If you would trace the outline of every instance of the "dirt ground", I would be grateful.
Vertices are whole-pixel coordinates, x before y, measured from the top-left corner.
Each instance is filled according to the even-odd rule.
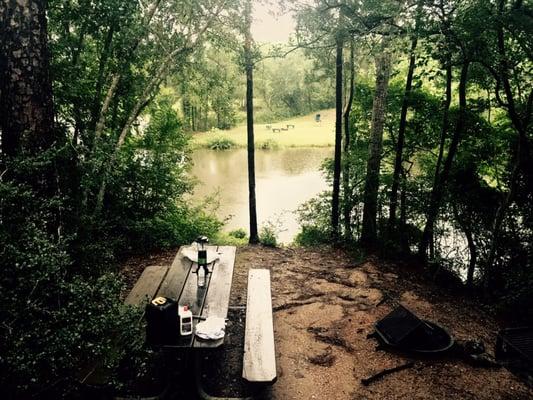
[[[400,267],[371,258],[362,263],[356,263],[343,251],[329,249],[274,249],[256,246],[238,248],[230,304],[238,307],[246,304],[247,271],[251,267],[269,268],[272,272],[272,292],[278,375],[278,379],[269,392],[271,398],[281,400],[325,399],[329,400],[366,399],[533,399],[533,392],[505,369],[476,368],[458,359],[410,359],[402,355],[376,350],[376,340],[366,338],[373,330],[374,323],[392,310],[396,301],[400,301],[422,318],[434,321],[445,327],[459,340],[478,339],[484,342],[491,354],[499,326],[477,308],[475,304],[453,294],[429,285],[416,277],[416,271],[408,266]],[[414,367],[388,376],[364,387],[359,381],[382,370],[403,364],[408,361],[415,361]],[[144,263],[132,263],[129,275],[135,275],[134,270]]]

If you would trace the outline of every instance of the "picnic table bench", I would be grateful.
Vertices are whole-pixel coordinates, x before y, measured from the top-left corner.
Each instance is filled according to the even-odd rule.
[[[276,379],[277,375],[276,371],[274,338],[271,293],[270,278],[270,271],[267,269],[250,269],[248,276],[245,335],[243,369],[242,377],[250,382],[259,383],[273,383]]]

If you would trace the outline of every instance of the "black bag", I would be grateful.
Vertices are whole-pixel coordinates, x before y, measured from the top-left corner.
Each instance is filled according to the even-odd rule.
[[[159,297],[152,300],[146,307],[146,312],[145,314],[147,323],[146,334],[148,343],[154,345],[170,345],[176,343],[180,335],[179,326],[178,303],[172,299],[163,297]]]

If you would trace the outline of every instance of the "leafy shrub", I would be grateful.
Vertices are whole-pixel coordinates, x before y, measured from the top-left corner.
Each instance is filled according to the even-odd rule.
[[[302,226],[301,230],[296,236],[294,240],[294,244],[305,247],[311,247],[323,244],[327,244],[331,242],[331,237],[329,233],[314,226]]]
[[[226,137],[220,136],[219,136],[209,140],[207,143],[207,147],[212,150],[227,150],[232,149],[236,147],[236,143],[231,139]]]
[[[133,239],[147,249],[172,247],[186,243],[190,243],[200,235],[205,235],[212,238],[219,231],[223,224],[220,220],[204,212],[201,206],[193,207],[183,204],[179,206],[175,205],[151,218],[140,220],[130,227],[129,233]]]
[[[276,140],[272,139],[267,139],[267,140],[260,142],[257,144],[257,148],[263,150],[276,150],[280,147]]]
[[[221,230],[217,233],[211,238],[211,243],[218,245],[237,246],[245,246],[248,242],[248,237],[245,231],[245,237],[239,238],[232,235],[232,232],[226,232]]]
[[[322,192],[317,196],[302,204],[297,210],[298,218],[302,230],[299,232],[294,240],[294,244],[305,246],[312,246],[327,243],[331,241],[330,219],[331,207],[331,194],[328,192]]]
[[[247,236],[247,231],[241,228],[239,228],[229,232],[229,235],[238,239],[245,239]]]
[[[42,397],[56,398],[70,391],[75,380],[75,374],[81,367],[99,358],[109,365],[116,365],[121,355],[112,345],[113,332],[128,329],[129,313],[118,300],[122,289],[122,282],[116,274],[110,272],[94,276],[82,275],[68,253],[71,237],[59,237],[48,230],[48,224],[58,205],[66,206],[64,199],[45,200],[30,188],[6,182],[0,184],[0,213],[2,220],[0,227],[0,266],[2,273],[0,284],[0,295],[3,300],[0,349],[0,364],[3,372],[0,377],[0,385],[6,398],[27,398],[38,393]]]
[[[190,136],[182,131],[180,122],[169,101],[163,98],[156,103],[150,111],[150,123],[141,137],[130,138],[121,154],[120,165],[114,178],[113,186],[121,189],[108,193],[105,223],[121,237],[127,238],[127,242],[121,244],[121,250],[127,252],[138,252],[174,246],[185,243],[189,243],[200,234],[212,236],[224,225],[209,213],[205,205],[189,206],[183,196],[192,190],[193,184],[187,174],[190,164],[188,156]]]
[[[266,246],[271,247],[277,247],[277,240],[278,230],[275,224],[269,221],[264,225],[262,226],[259,233],[259,237],[260,243]]]

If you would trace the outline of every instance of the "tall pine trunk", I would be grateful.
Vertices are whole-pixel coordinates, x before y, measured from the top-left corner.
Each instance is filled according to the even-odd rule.
[[[369,146],[369,152],[365,182],[364,195],[363,220],[361,238],[361,243],[366,246],[372,246],[376,244],[377,240],[377,206],[379,186],[379,178],[381,158],[383,133],[387,103],[388,85],[390,76],[391,64],[391,57],[385,48],[382,54],[376,57],[375,63],[376,69],[376,84],[373,102],[371,134]]]
[[[437,218],[449,175],[456,152],[464,131],[466,123],[466,91],[469,65],[469,61],[464,61],[462,65],[459,86],[459,113],[457,119],[455,128],[444,164],[440,173],[438,166],[436,172],[435,183],[432,189],[429,206],[427,212],[425,225],[419,246],[418,253],[423,260],[427,260],[427,249],[433,236],[434,225]]]
[[[350,56],[349,69],[350,77],[349,81],[348,98],[343,115],[344,119],[344,128],[345,132],[344,143],[344,154],[342,178],[343,180],[343,196],[344,200],[343,205],[344,227],[344,233],[346,240],[351,240],[352,235],[351,226],[351,217],[352,205],[351,198],[350,175],[349,152],[350,154],[350,114],[353,101],[354,91],[355,70],[354,61],[354,45],[353,40],[350,43]]]
[[[343,39],[341,33],[338,31],[336,41],[336,108],[335,131],[334,173],[333,178],[332,210],[331,219],[333,240],[336,244],[339,240],[339,206],[340,186],[341,164],[342,121],[342,100],[343,92],[342,88],[343,78]]]
[[[245,53],[246,83],[246,102],[247,124],[247,142],[248,164],[249,204],[250,226],[250,235],[249,242],[254,244],[259,242],[258,233],[256,204],[255,181],[255,156],[254,137],[253,114],[253,70],[252,47],[251,24],[251,19],[252,7],[251,0],[247,0],[245,8],[245,45],[244,49]]]
[[[14,156],[23,153],[29,157],[49,148],[54,142],[52,89],[49,73],[49,54],[47,44],[46,2],[42,0],[30,0],[24,1],[8,0],[0,3],[0,127],[2,135],[2,152],[4,156]]]

